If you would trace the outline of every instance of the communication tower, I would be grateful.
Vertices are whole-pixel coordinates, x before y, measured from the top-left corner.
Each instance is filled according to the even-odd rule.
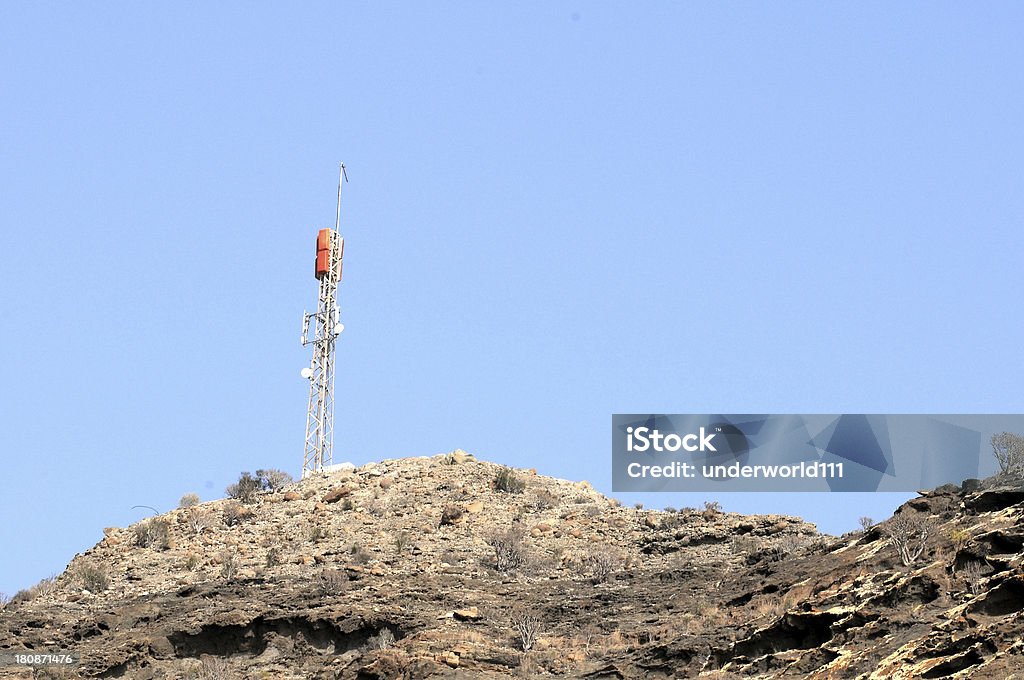
[[[340,166],[335,229],[319,229],[316,240],[315,276],[319,283],[319,297],[316,312],[304,312],[301,342],[303,346],[313,345],[311,365],[300,372],[310,383],[302,476],[322,472],[333,460],[333,433],[335,369],[335,343],[344,327],[340,320],[337,291],[342,277],[342,263],[344,248],[344,240],[340,233],[340,217],[342,185],[347,179],[344,162]]]

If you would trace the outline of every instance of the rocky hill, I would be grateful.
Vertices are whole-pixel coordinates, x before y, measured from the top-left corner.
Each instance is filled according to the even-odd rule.
[[[458,451],[441,456],[391,460],[308,479],[239,501],[219,500],[173,511],[126,528],[108,528],[102,542],[74,559],[63,574],[17,596],[0,611],[0,650],[70,651],[81,656],[80,666],[56,670],[0,669],[0,677],[333,679],[564,677],[568,678],[801,677],[824,678],[1024,678],[1024,490],[950,486],[920,494],[887,522],[841,539],[818,534],[814,526],[789,516],[725,514],[715,507],[665,512],[622,507],[584,482],[571,482],[498,466]]]

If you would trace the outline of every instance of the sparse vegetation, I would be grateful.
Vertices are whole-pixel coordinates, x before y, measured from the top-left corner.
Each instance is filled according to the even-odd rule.
[[[678,511],[672,506],[665,506],[664,511],[666,513],[675,513]]]
[[[722,512],[722,509],[720,503],[716,501],[707,501],[703,503],[704,509],[702,514],[705,519],[711,519]]]
[[[316,584],[319,591],[322,595],[327,596],[338,595],[344,593],[349,588],[350,579],[345,571],[337,569],[325,569],[318,573],[316,579]]]
[[[1010,432],[1003,432],[992,436],[991,443],[994,455],[1000,467],[999,475],[1003,477],[1014,478],[1024,477],[1024,437]]]
[[[281,561],[280,549],[276,547],[272,547],[266,552],[265,565],[267,567],[273,567],[279,565]]]
[[[326,528],[321,525],[317,524],[310,529],[309,541],[312,543],[316,543],[329,537],[330,533]]]
[[[260,485],[261,490],[276,491],[294,482],[294,478],[289,473],[276,469],[256,470],[256,478]]]
[[[526,482],[512,469],[508,467],[502,467],[496,474],[493,483],[495,489],[500,492],[509,493],[522,493],[526,486]]]
[[[921,514],[914,514],[907,512],[902,512],[895,515],[887,522],[885,530],[890,542],[897,551],[904,566],[910,566],[920,557],[926,547],[928,539],[932,531],[932,523],[929,518]]]
[[[192,508],[186,518],[186,524],[193,535],[198,535],[208,528],[215,524],[214,516],[209,512],[198,508]]]
[[[189,552],[186,556],[183,563],[184,568],[189,571],[194,571],[198,568],[200,561],[199,556],[193,552]]]
[[[980,562],[976,561],[969,561],[961,567],[960,572],[965,582],[970,593],[976,595],[980,592],[980,585],[982,577],[982,566]]]
[[[370,637],[367,642],[368,646],[372,649],[379,650],[383,650],[389,648],[395,643],[396,639],[394,633],[387,627],[383,627],[378,634]]]
[[[238,561],[236,555],[230,551],[225,551],[221,553],[221,577],[229,581],[234,579],[238,571]]]
[[[643,510],[644,506],[645,505],[641,502],[636,502],[633,507],[637,510]]]
[[[157,550],[164,550],[170,547],[170,527],[169,522],[161,518],[150,518],[135,525],[134,530],[135,538],[137,546],[151,548]]]
[[[523,533],[517,529],[510,530],[492,535],[487,542],[495,550],[495,568],[501,572],[510,572],[524,565],[527,557],[523,546]]]
[[[396,552],[401,553],[410,545],[411,539],[407,532],[401,531],[394,535],[393,542]]]
[[[237,482],[226,487],[226,493],[228,497],[248,504],[256,501],[257,494],[263,490],[263,482],[253,476],[250,472],[246,471],[242,472]]]
[[[15,606],[22,603],[29,602],[39,597],[47,595],[53,592],[56,588],[56,576],[54,575],[43,579],[34,585],[18,592],[8,601],[7,606]]]
[[[229,664],[221,658],[208,656],[203,658],[198,667],[194,669],[187,677],[197,680],[230,680],[236,677]]]
[[[510,624],[517,637],[522,650],[525,651],[532,649],[535,643],[540,629],[541,621],[534,613],[527,608],[523,607],[515,610],[510,614]]]
[[[229,527],[236,526],[252,515],[252,511],[237,501],[228,501],[223,507],[223,522]]]
[[[608,549],[599,549],[590,553],[585,560],[585,566],[590,574],[590,579],[592,583],[597,584],[606,582],[614,572],[618,570],[622,562],[621,558]]]
[[[83,589],[90,591],[92,593],[99,593],[107,590],[110,584],[109,578],[105,569],[101,566],[89,563],[84,563],[77,566],[75,572],[75,577]]]
[[[178,505],[179,509],[184,509],[191,508],[201,503],[200,497],[194,493],[185,493],[180,499]]]
[[[457,523],[464,516],[464,511],[462,507],[457,505],[448,505],[443,508],[439,526],[452,525]]]
[[[363,565],[371,561],[373,557],[371,553],[363,548],[359,543],[351,544],[350,551],[352,562],[358,565]]]
[[[11,600],[11,599],[6,593],[0,592],[0,609],[4,609]]]
[[[962,528],[956,528],[948,531],[947,534],[954,551],[954,556],[964,548],[971,539],[971,532]]]
[[[557,507],[561,503],[558,496],[545,489],[538,489],[533,495],[529,504],[530,508],[535,511],[540,511]]]
[[[875,525],[874,521],[871,517],[863,516],[859,518],[858,522],[863,532],[867,532]]]

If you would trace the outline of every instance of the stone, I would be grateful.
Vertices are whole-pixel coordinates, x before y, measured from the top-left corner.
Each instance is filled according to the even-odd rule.
[[[341,486],[343,487],[337,487],[329,491],[321,498],[324,503],[334,503],[352,494],[352,488]]]
[[[463,621],[476,621],[483,618],[475,605],[464,609],[454,610],[453,615],[456,620]]]
[[[461,449],[456,449],[445,456],[444,462],[447,464],[457,465],[458,464],[464,464],[475,460],[474,456]]]

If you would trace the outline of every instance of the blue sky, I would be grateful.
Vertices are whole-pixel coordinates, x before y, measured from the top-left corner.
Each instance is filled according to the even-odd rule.
[[[5,470],[0,505],[0,591],[11,593],[55,572],[102,537],[102,527],[132,523],[147,514],[133,505],[171,509],[185,491],[216,499],[242,469],[300,469],[307,384],[298,374],[309,358],[298,342],[302,312],[316,304],[312,264],[315,230],[333,223],[337,162],[350,167],[343,216],[347,263],[341,297],[346,330],[339,347],[336,460],[364,461],[465,448],[481,457],[611,489],[609,419],[612,413],[1022,412],[1019,305],[1024,139],[1024,9],[1012,3],[648,3],[444,3],[30,3],[0,9],[2,124],[0,128],[0,444]],[[728,511],[798,513],[833,534],[855,528],[859,516],[888,517],[903,496],[739,494],[718,498]],[[652,506],[699,505],[704,496],[622,496]]]

